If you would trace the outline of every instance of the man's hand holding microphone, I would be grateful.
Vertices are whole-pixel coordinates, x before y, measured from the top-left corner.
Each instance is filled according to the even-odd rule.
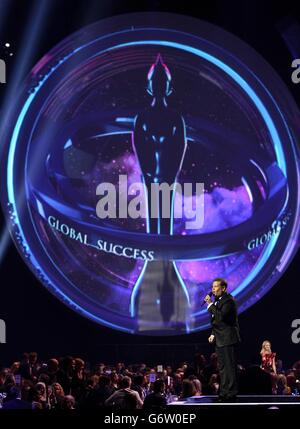
[[[207,294],[205,298],[204,299],[204,300],[207,305],[211,303],[212,303],[212,298],[211,300],[212,293],[210,292],[211,293]]]

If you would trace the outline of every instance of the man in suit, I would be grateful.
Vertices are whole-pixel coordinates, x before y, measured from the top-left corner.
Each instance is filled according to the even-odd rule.
[[[205,296],[205,301],[207,305],[207,309],[211,314],[212,332],[208,340],[211,343],[215,343],[218,360],[220,379],[219,401],[225,401],[227,402],[234,401],[238,392],[237,373],[236,348],[240,341],[240,337],[237,313],[237,309],[235,301],[231,295],[227,291],[227,282],[221,278],[216,278],[212,284],[212,294],[215,299],[213,303],[210,295]]]

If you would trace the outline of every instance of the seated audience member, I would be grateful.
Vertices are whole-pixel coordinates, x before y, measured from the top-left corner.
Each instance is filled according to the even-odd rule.
[[[71,395],[66,395],[63,399],[62,405],[62,409],[65,410],[72,410],[76,408],[75,405],[75,398]]]
[[[207,385],[212,375],[213,374],[217,374],[219,373],[218,366],[218,362],[217,355],[216,353],[212,353],[210,357],[210,361],[208,365],[207,365],[203,368],[202,373],[203,380]]]
[[[70,394],[72,385],[72,381],[75,370],[75,360],[74,358],[70,356],[65,356],[67,357],[62,358],[60,364],[60,368],[57,373],[57,382],[62,386],[64,391],[66,395]]]
[[[72,375],[71,384],[71,388],[70,392],[72,393],[72,396],[74,396],[77,403],[81,403],[84,399],[86,391],[86,382],[85,363],[82,359],[78,358],[75,358],[74,363],[74,371]]]
[[[162,379],[157,379],[153,384],[153,392],[147,395],[144,400],[143,409],[149,410],[150,409],[163,409],[167,406],[167,402],[166,398],[164,394],[165,390],[165,383]]]
[[[60,409],[62,409],[63,400],[65,396],[64,391],[62,387],[59,383],[56,382],[52,384],[51,389],[51,393],[49,396],[49,397],[51,408]]]
[[[119,380],[121,379],[121,375],[119,374],[118,374],[115,370],[111,372],[110,377],[111,382],[111,386],[116,390],[118,389]]]
[[[277,384],[277,394],[280,395],[291,395],[292,392],[290,387],[287,384],[287,378],[284,374],[280,374],[278,375]]]
[[[47,388],[44,382],[39,382],[34,386],[33,391],[33,395],[32,408],[35,409],[45,409],[50,408],[49,405],[47,397]]]
[[[217,395],[219,391],[219,387],[220,383],[219,374],[212,374],[209,381],[208,385],[206,385],[205,392],[206,394],[211,395]]]
[[[138,392],[131,389],[131,378],[125,375],[120,382],[119,390],[115,391],[105,402],[105,407],[112,407],[116,409],[133,409],[142,408],[143,403],[139,396]]]
[[[140,397],[142,401],[144,401],[146,394],[144,387],[144,375],[142,374],[136,374],[133,379],[132,388],[134,390],[138,392]]]
[[[192,381],[195,387],[195,392],[194,396],[201,396],[202,394],[202,385],[200,380],[196,378],[194,378],[190,381]]]
[[[51,358],[53,359],[49,359],[46,366],[42,366],[41,371],[40,369],[40,374],[46,374],[49,378],[49,384],[53,384],[53,383],[57,382],[57,376],[59,369],[59,363],[57,359]]]
[[[196,388],[193,382],[194,381],[192,381],[188,379],[184,379],[182,383],[182,392],[179,398],[182,399],[186,399],[190,397],[195,396],[196,392]]]
[[[110,377],[107,375],[101,375],[99,378],[98,387],[95,388],[90,397],[90,404],[88,404],[89,409],[90,408],[99,408],[104,407],[105,403],[105,402],[116,390],[114,386],[112,386]]]
[[[31,406],[30,402],[21,399],[20,390],[17,386],[12,386],[9,390],[6,397],[4,402],[3,403],[3,409],[29,409],[32,407]]]

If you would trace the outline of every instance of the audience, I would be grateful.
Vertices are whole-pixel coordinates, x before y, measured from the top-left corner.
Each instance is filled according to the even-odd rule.
[[[193,363],[183,362],[177,367],[167,365],[163,368],[151,367],[144,363],[138,364],[126,365],[122,362],[112,365],[101,362],[92,367],[79,357],[66,356],[62,358],[54,357],[45,362],[40,361],[36,352],[23,353],[19,361],[13,362],[11,366],[0,368],[0,408],[8,409],[27,408],[40,410],[55,409],[61,410],[109,408],[114,410],[129,409],[164,409],[168,402],[176,398],[183,401],[190,397],[205,395],[217,395],[219,388],[219,379],[217,357],[215,353],[210,356],[208,365],[204,355],[199,353],[195,356]],[[258,364],[245,368],[239,364],[239,393],[251,395],[295,395],[299,394],[300,361],[296,361],[290,370],[284,370],[281,363],[277,367],[277,373],[263,370]]]

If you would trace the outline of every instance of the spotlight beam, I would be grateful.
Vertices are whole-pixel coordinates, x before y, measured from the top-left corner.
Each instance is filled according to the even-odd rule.
[[[7,77],[8,85],[1,111],[0,128],[0,135],[3,136],[11,121],[12,113],[14,102],[18,94],[19,85],[25,74],[30,66],[34,52],[39,42],[40,37],[50,4],[47,0],[36,1],[32,8],[32,12],[30,15],[30,19],[27,23],[25,31],[22,38],[23,41],[20,47],[16,62],[14,66],[12,75]],[[9,241],[9,233],[8,228],[5,228],[0,237],[0,264],[2,263]],[[0,147],[0,162],[1,168],[6,168],[3,165],[3,147]],[[20,199],[24,199],[24,195],[20,195]],[[6,14],[9,8],[5,8]],[[2,21],[3,16],[1,16]]]

